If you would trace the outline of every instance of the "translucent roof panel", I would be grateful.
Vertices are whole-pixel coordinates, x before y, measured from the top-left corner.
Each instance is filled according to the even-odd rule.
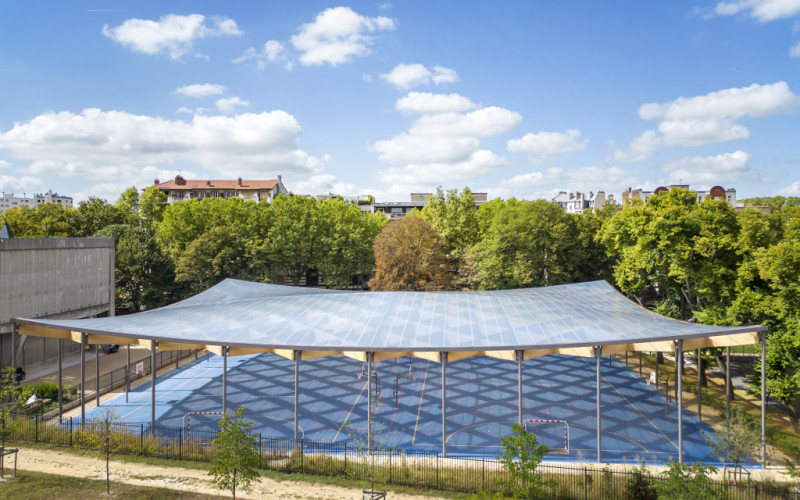
[[[556,348],[619,344],[711,336],[766,330],[762,327],[719,327],[683,322],[660,316],[628,300],[605,281],[511,290],[454,292],[380,292],[344,291],[281,286],[228,279],[206,291],[183,301],[158,309],[117,317],[74,320],[18,319],[19,323],[72,331],[186,343],[276,349],[367,351],[460,351]]]

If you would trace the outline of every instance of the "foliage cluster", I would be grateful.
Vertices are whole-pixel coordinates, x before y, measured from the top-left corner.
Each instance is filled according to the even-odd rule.
[[[471,191],[437,190],[423,210],[387,224],[384,214],[362,213],[358,206],[338,200],[319,201],[297,196],[279,196],[271,203],[216,198],[167,204],[163,193],[151,186],[140,194],[134,187],[125,191],[114,205],[92,198],[73,210],[47,203],[35,209],[17,208],[0,215],[17,237],[106,235],[117,238],[117,301],[135,310],[154,308],[203,290],[229,277],[268,282],[318,282],[333,288],[363,287],[374,271],[370,286],[376,290],[496,289],[551,285],[601,279],[613,282],[624,294],[663,314],[685,320],[728,325],[761,324],[767,326],[767,393],[787,403],[800,395],[800,199],[779,197],[747,201],[772,207],[771,215],[757,210],[736,211],[723,200],[697,202],[693,192],[676,188],[625,207],[610,205],[578,215],[566,214],[558,205],[544,201],[495,200],[476,206]],[[706,349],[703,363],[706,368],[721,359],[719,350]],[[760,394],[760,372],[758,365],[751,388]]]
[[[219,422],[219,431],[213,442],[216,447],[216,451],[213,456],[209,475],[213,476],[215,482],[220,489],[231,491],[232,497],[236,498],[237,487],[246,490],[251,482],[259,478],[260,452],[258,448],[258,441],[252,430],[254,423],[243,421],[245,407],[241,406],[232,414],[225,413]]]
[[[520,423],[514,423],[511,428],[512,434],[501,438],[501,442],[503,453],[497,457],[502,463],[503,467],[508,473],[508,478],[497,481],[499,485],[503,486],[506,490],[512,492],[515,498],[532,499],[546,497],[551,490],[558,485],[553,479],[545,479],[541,474],[537,473],[537,469],[541,462],[544,455],[548,453],[549,449],[545,444],[539,444],[535,434],[528,432]]]

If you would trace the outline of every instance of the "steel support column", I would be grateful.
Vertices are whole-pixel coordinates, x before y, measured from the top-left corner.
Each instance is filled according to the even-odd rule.
[[[156,391],[156,356],[157,344],[155,340],[151,340],[151,428],[150,430],[151,436],[155,436],[155,429],[156,413],[155,409]]]
[[[295,361],[294,382],[294,438],[295,444],[298,440],[299,428],[299,419],[298,415],[299,411],[299,367],[301,359],[301,351],[295,349],[294,354]]]
[[[63,347],[63,339],[58,339],[58,401],[59,421],[61,421],[63,417],[63,376],[62,369]]]
[[[372,421],[373,417],[372,412],[372,378],[373,356],[372,351],[367,353],[367,391],[368,395],[367,402],[367,446],[368,454],[372,455]]]
[[[522,370],[522,365],[524,352],[521,349],[516,351],[517,356],[518,380],[518,422],[521,426],[523,422],[523,393]]]
[[[442,458],[446,457],[446,386],[446,374],[447,356],[447,352],[441,352],[440,356],[442,375],[442,386],[441,388],[442,392],[441,396],[442,402]]]
[[[126,367],[125,374],[126,392],[125,390],[126,398],[126,404],[128,401],[128,397],[130,390],[130,343],[126,347]]]
[[[601,428],[602,425],[601,420],[601,369],[602,347],[600,346],[595,347],[596,367],[596,414],[597,432],[596,436],[597,442],[597,462],[602,463],[602,451]]]
[[[99,344],[95,344],[95,373],[96,403],[96,407],[99,408],[100,404],[100,380],[99,357]]]
[[[85,421],[85,385],[86,381],[85,372],[85,359],[86,337],[86,333],[81,333],[81,347],[80,366],[81,388],[80,401],[81,399],[81,419],[82,425]]]
[[[228,348],[227,346],[223,346],[222,349],[223,362],[222,385],[222,406],[223,414],[226,415],[227,413],[227,370]]]
[[[730,366],[731,361],[730,352],[731,348],[726,346],[725,377],[726,405],[726,433],[727,437],[730,437],[730,415],[731,393]]]
[[[18,326],[16,323],[12,323],[11,340],[11,363],[14,370],[14,383],[18,384],[16,379],[17,359],[17,350],[16,348],[18,332]]]
[[[766,468],[766,384],[766,333],[762,332],[760,335],[761,347],[761,456],[762,466]]]
[[[676,340],[676,350],[677,392],[678,414],[678,447],[679,463],[683,465],[683,420],[682,415],[683,405],[682,384],[683,362],[682,340]]]
[[[697,403],[698,419],[702,421],[702,386],[701,382],[702,374],[702,353],[701,349],[696,349],[697,367],[698,376],[697,385]]]

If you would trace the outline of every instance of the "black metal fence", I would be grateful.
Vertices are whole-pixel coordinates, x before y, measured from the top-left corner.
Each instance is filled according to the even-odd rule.
[[[500,461],[486,458],[444,458],[433,452],[376,451],[369,455],[365,449],[348,444],[272,438],[258,435],[261,468],[279,471],[345,477],[382,484],[399,485],[464,492],[486,491],[491,492],[504,491],[499,482],[509,478]],[[78,420],[62,420],[40,416],[14,415],[2,423],[6,439],[19,442],[42,443],[81,449],[94,448],[108,436],[114,453],[181,460],[210,461],[216,449],[213,442],[218,431],[210,429],[193,429],[190,435],[185,428],[160,426],[151,429],[150,424],[109,424],[97,419],[83,423]],[[637,477],[635,472],[594,466],[542,464],[538,470],[545,479],[554,479],[555,485],[548,497],[563,499],[608,499],[625,497],[628,484]],[[748,479],[738,483],[730,481],[714,482],[711,487],[717,494],[713,497],[733,500],[758,499],[800,499],[800,488],[792,485],[754,482]],[[644,476],[651,485],[667,481],[662,474]]]

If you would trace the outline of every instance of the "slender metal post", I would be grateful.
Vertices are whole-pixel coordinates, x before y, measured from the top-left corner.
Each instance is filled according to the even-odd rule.
[[[702,386],[701,382],[703,366],[702,363],[702,353],[701,349],[696,349],[697,367],[698,376],[697,385],[697,401],[698,419],[702,421]]]
[[[223,414],[227,414],[227,365],[228,351],[228,347],[224,346],[222,348],[223,362],[222,385],[222,402]]]
[[[682,422],[683,424],[682,413],[683,408],[682,387],[683,357],[682,344],[682,340],[676,340],[676,358],[677,380],[677,391],[678,413],[678,445],[679,463],[683,465],[683,431]]]
[[[766,397],[766,333],[762,332],[760,336],[761,346],[761,443],[762,447],[761,452],[762,466],[766,468]]]
[[[440,355],[442,375],[442,450],[442,458],[446,457],[446,386],[446,376],[447,356],[447,352],[441,352]]]
[[[156,392],[156,355],[157,345],[155,340],[151,340],[151,430],[151,435],[155,437],[155,430],[156,412],[155,408]]]
[[[655,386],[657,390],[660,390],[659,385],[659,352],[655,352]],[[668,399],[669,397],[668,390],[665,390],[666,398]]]
[[[299,432],[299,420],[298,416],[299,410],[299,367],[302,355],[300,350],[295,350],[294,353],[295,362],[294,383],[294,439],[297,443]]]
[[[130,344],[126,344],[126,367],[125,371],[126,385],[126,404],[128,401],[128,397],[130,390]]]
[[[726,432],[728,439],[730,436],[730,412],[731,397],[731,393],[730,366],[731,360],[730,355],[731,349],[729,345],[726,349],[725,385],[726,397]]]
[[[63,380],[62,368],[63,346],[63,339],[58,339],[58,386],[58,399],[59,421],[63,418],[63,385],[62,378]]]
[[[176,353],[175,366],[176,369],[179,368],[179,363],[181,351],[180,350],[176,350],[175,353]]]
[[[85,387],[86,383],[85,370],[85,359],[86,337],[86,333],[81,333],[81,347],[80,366],[81,388],[80,401],[81,399],[81,419],[82,425],[85,421]]]
[[[368,390],[367,409],[367,440],[368,454],[372,455],[372,406],[371,408],[372,400],[372,367],[373,353],[367,351],[367,386]]]
[[[14,322],[12,323],[11,340],[11,363],[14,370],[14,383],[17,384],[16,376],[17,362],[17,355],[16,342],[18,334],[18,325]]]
[[[95,344],[95,375],[96,399],[96,407],[100,407],[100,380],[99,357],[99,344]]]
[[[601,418],[601,368],[602,346],[595,347],[596,367],[596,410],[597,432],[596,438],[597,440],[597,462],[601,464],[602,460],[601,429],[602,425]]]
[[[518,422],[521,426],[523,422],[523,393],[522,370],[522,366],[524,351],[521,350],[517,350],[518,386]]]

